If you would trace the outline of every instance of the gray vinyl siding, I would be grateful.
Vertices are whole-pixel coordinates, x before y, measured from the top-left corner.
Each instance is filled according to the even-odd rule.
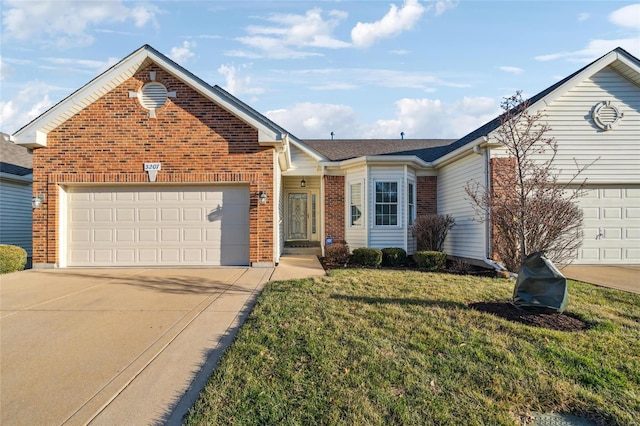
[[[470,154],[444,167],[439,171],[437,193],[438,214],[450,214],[455,218],[456,224],[450,231],[444,245],[444,251],[450,255],[481,260],[485,258],[486,248],[486,225],[477,221],[477,217],[465,189],[467,182],[476,181],[484,186],[484,157],[476,154]]]
[[[582,166],[597,160],[581,176],[588,179],[589,184],[614,183],[640,183],[640,99],[640,87],[623,77],[611,68],[607,67],[562,95],[544,110],[545,119],[552,129],[548,135],[554,137],[560,147],[554,163],[556,169],[560,171],[560,178],[564,181],[568,180],[576,170],[574,159]],[[613,129],[605,131],[597,127],[590,116],[595,105],[603,101],[611,101],[624,115],[620,122]]]
[[[376,167],[372,166],[369,170],[367,195],[369,212],[368,213],[369,247],[375,248],[400,247],[404,246],[406,227],[406,212],[404,200],[404,194],[406,190],[406,184],[404,181],[404,167]],[[375,183],[378,181],[398,182],[398,226],[375,226]]]
[[[367,201],[367,169],[365,165],[364,167],[347,172],[345,180],[346,187],[345,190],[345,238],[350,249],[352,250],[361,247],[367,247],[368,243],[367,236],[367,229],[369,221],[368,213],[369,209]],[[358,226],[354,227],[350,226],[350,185],[356,183],[362,183],[362,194],[363,222],[362,226]]]
[[[4,178],[0,180],[0,244],[6,244],[20,246],[26,250],[28,257],[32,257],[32,209],[31,205],[32,193],[32,187],[30,182],[25,182],[15,181]]]

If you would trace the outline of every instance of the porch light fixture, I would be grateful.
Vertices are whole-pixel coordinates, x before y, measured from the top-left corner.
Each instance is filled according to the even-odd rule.
[[[302,180],[300,182],[300,187],[305,188],[306,186],[306,182],[304,178],[302,178]]]
[[[267,200],[267,195],[266,191],[262,190],[259,195],[260,203],[262,204],[266,204]]]
[[[44,194],[40,194],[32,198],[32,208],[37,209],[41,208],[45,198]]]

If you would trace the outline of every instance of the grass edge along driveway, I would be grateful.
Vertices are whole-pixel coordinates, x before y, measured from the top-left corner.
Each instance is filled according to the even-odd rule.
[[[468,308],[467,304],[479,301],[509,300],[514,283],[509,280],[406,271],[368,270],[339,270],[319,279],[294,280],[269,283],[237,337],[184,421],[188,424],[431,424],[446,425],[523,424],[531,421],[531,412],[560,412],[584,416],[604,425],[638,425],[640,408],[640,296],[569,280],[569,312],[593,324],[589,330],[571,333],[548,330],[512,322]]]

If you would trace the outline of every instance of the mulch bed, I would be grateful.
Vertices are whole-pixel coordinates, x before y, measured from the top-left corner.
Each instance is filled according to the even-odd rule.
[[[591,327],[591,324],[583,321],[570,313],[543,313],[523,311],[518,309],[511,302],[505,301],[493,301],[489,302],[479,302],[468,304],[470,308],[483,312],[489,313],[507,320],[532,326],[567,332],[573,332],[586,330]]]

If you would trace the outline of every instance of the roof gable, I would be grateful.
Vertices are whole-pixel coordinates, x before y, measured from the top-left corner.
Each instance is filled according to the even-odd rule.
[[[280,145],[285,143],[287,132],[282,128],[218,86],[211,86],[170,59],[160,53],[148,45],[144,45],[101,74],[17,131],[10,138],[17,144],[36,148],[46,146],[47,134],[75,114],[134,75],[139,70],[153,63],[160,67],[192,88],[205,97],[231,113],[258,131],[258,141],[263,144],[271,144]]]
[[[605,68],[610,66],[626,78],[640,87],[640,60],[623,49],[619,47],[582,68],[532,97],[528,99],[529,111],[533,113],[542,109],[586,79],[594,75]],[[438,160],[469,144],[478,142],[495,130],[500,126],[502,114],[491,121],[454,142],[450,145],[440,150],[437,156]]]

